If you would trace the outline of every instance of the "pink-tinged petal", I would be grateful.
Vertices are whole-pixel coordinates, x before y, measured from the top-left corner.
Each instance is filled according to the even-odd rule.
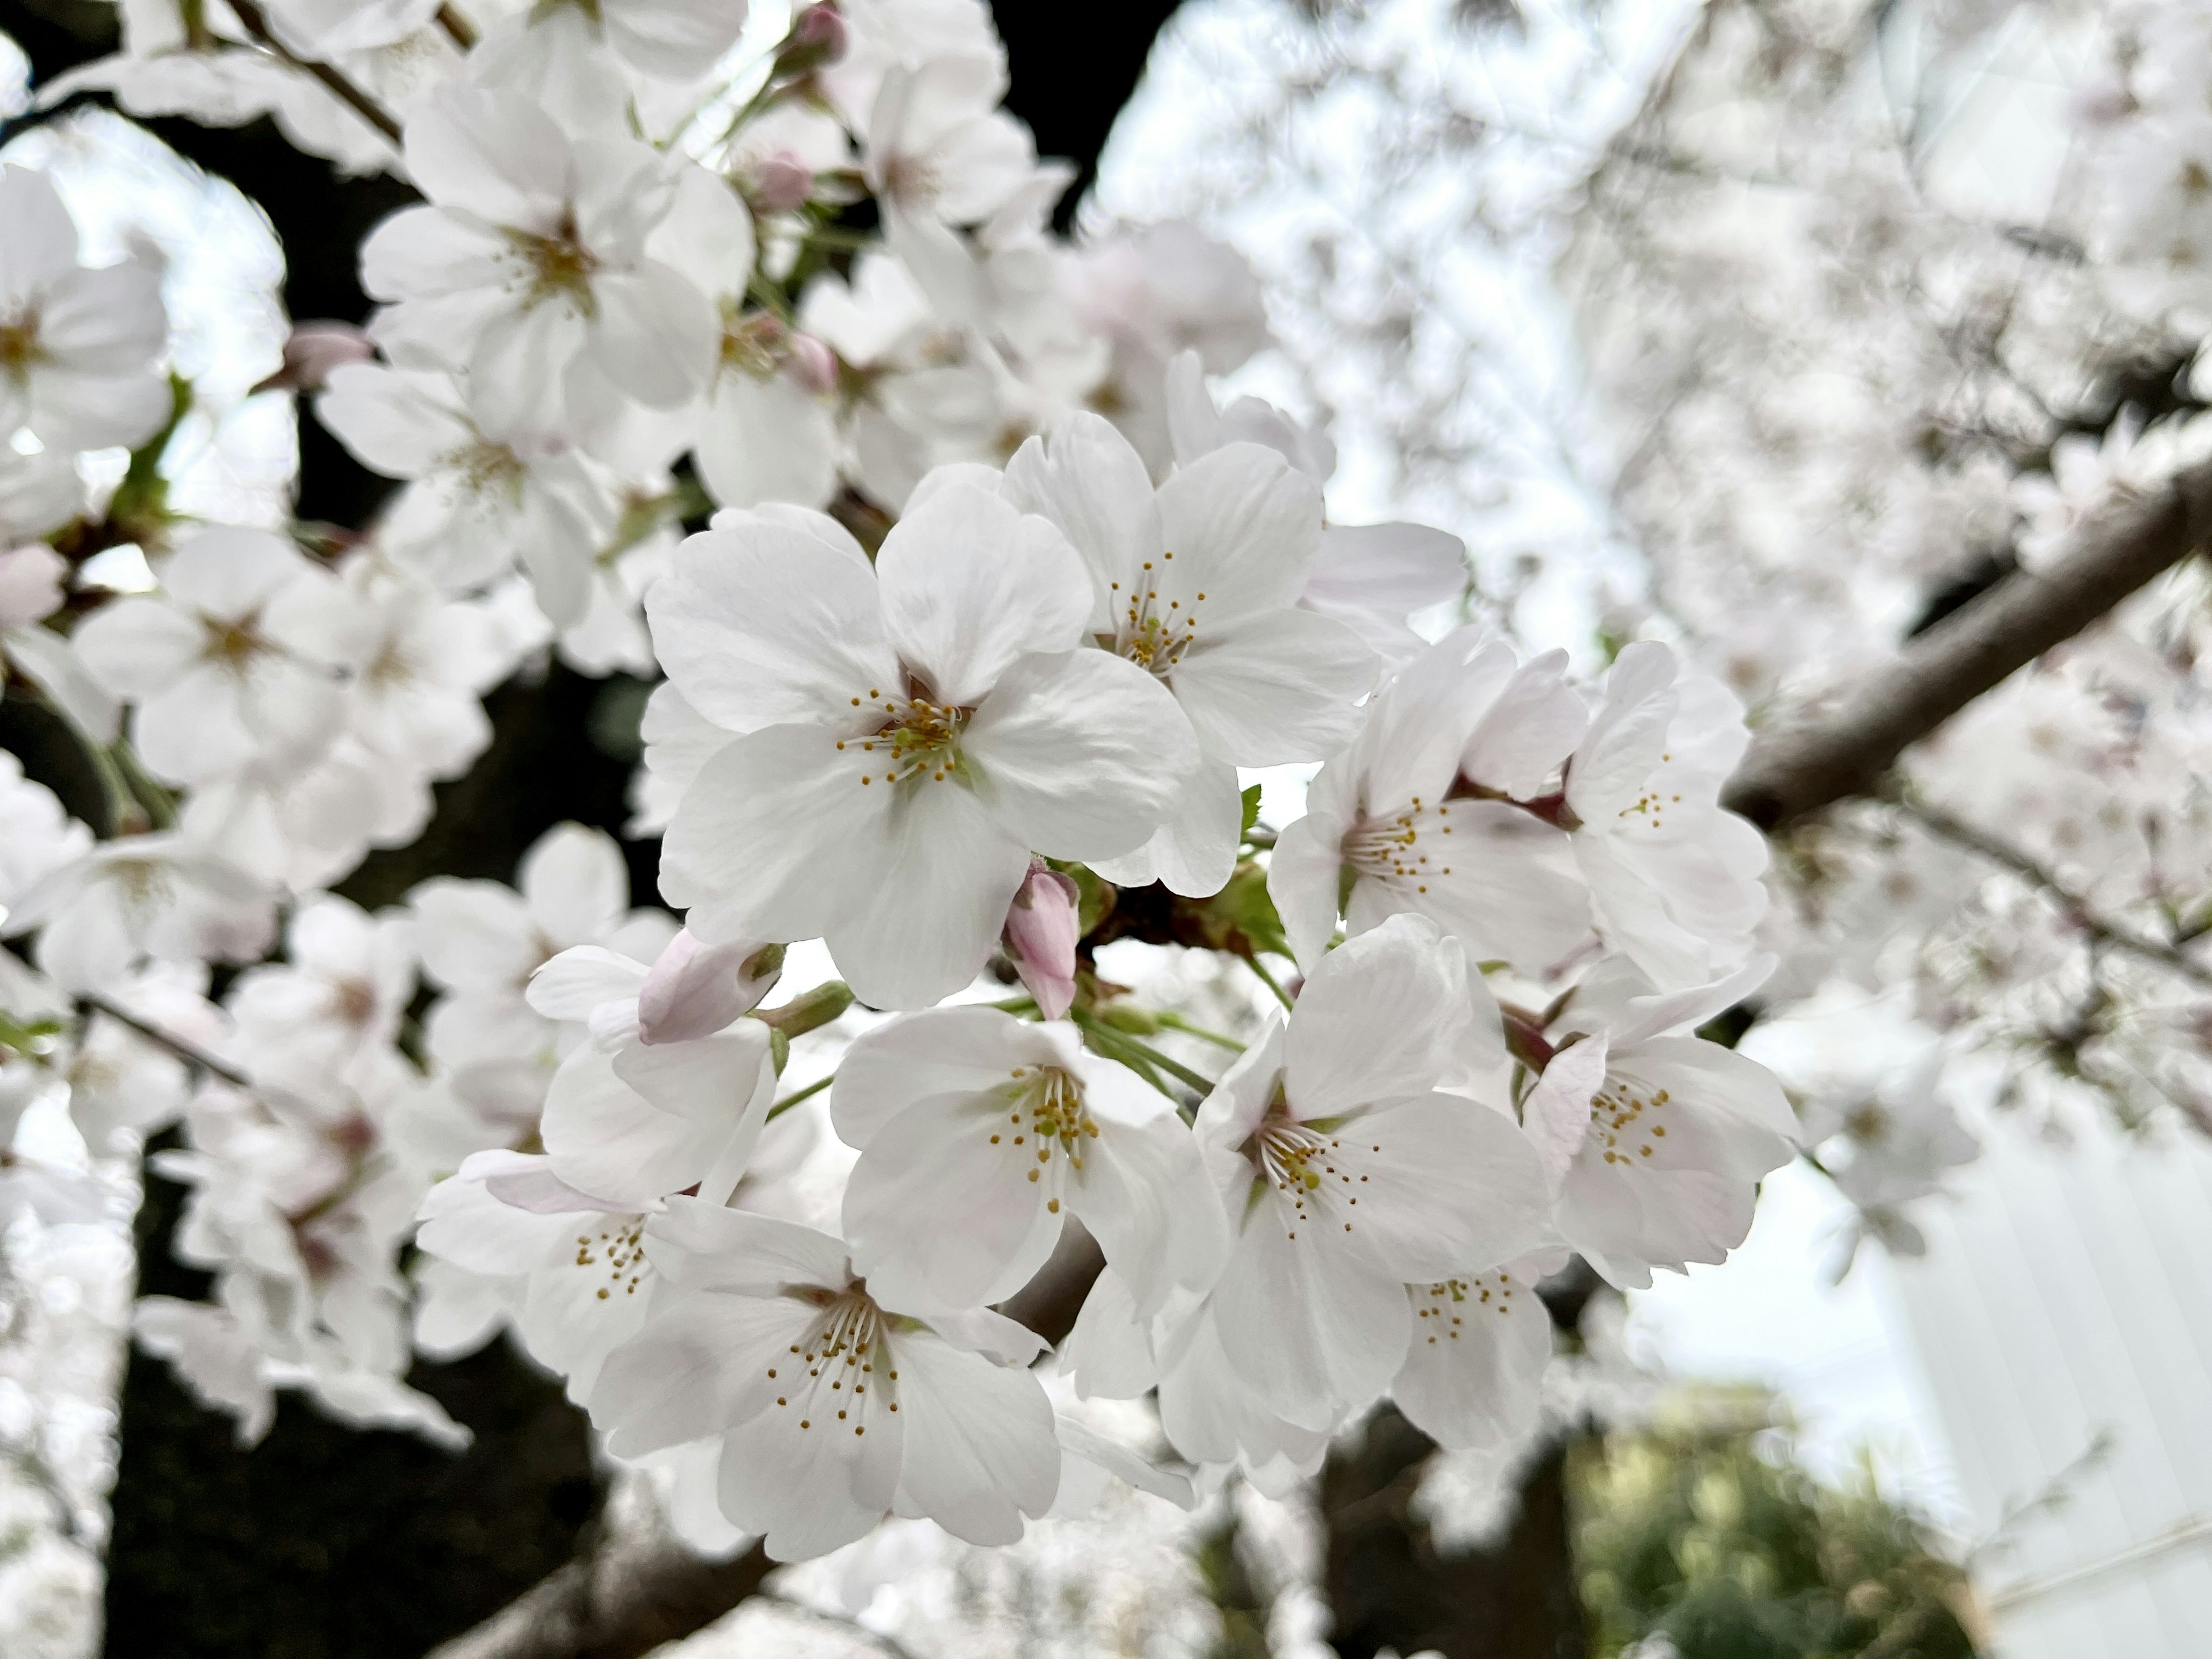
[[[1091,608],[1090,585],[1079,558],[1056,526],[994,495],[959,483],[922,497],[890,532],[878,556],[877,568],[884,627],[904,662],[921,676],[941,705],[976,706],[1024,653],[1066,652],[1078,644]]]
[[[680,930],[656,961],[637,994],[640,1039],[648,1044],[688,1042],[718,1032],[757,1006],[781,975],[781,950],[744,939],[722,945],[705,945],[687,930]]]
[[[1075,988],[1076,948],[1081,933],[1078,888],[1073,879],[1039,863],[1033,863],[1006,914],[1002,939],[1007,957],[1046,1020],[1060,1018],[1072,1004]]]

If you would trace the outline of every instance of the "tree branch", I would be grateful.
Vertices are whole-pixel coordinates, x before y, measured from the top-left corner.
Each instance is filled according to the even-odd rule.
[[[2154,495],[2123,495],[2079,529],[2066,556],[2045,571],[2014,573],[1907,644],[1893,662],[1866,676],[1831,709],[1779,724],[1761,734],[1723,793],[1722,804],[1771,832],[1837,800],[1869,792],[1903,750],[2020,668],[2096,621],[2135,592],[2203,545],[2212,529],[2212,462],[2185,469]]]
[[[660,1528],[644,1532],[605,1535],[599,1546],[561,1568],[484,1624],[434,1650],[428,1659],[639,1659],[655,1647],[689,1637],[720,1618],[757,1589],[774,1565],[758,1543],[732,1560],[711,1563],[693,1554]]]
[[[253,40],[276,58],[317,80],[398,148],[404,142],[401,124],[380,103],[341,71],[328,64],[301,58],[282,43],[270,30],[261,6],[253,0],[231,0],[231,9]]]
[[[246,1091],[252,1091],[255,1086],[250,1078],[240,1069],[192,1042],[152,1024],[102,994],[87,993],[76,999],[84,1006],[113,1019],[190,1065]]]
[[[2032,857],[1927,803],[1907,797],[1900,802],[1902,810],[1936,834],[2008,869],[2049,894],[2064,909],[2069,921],[2084,933],[2112,946],[2172,970],[2204,987],[2212,988],[2212,969],[2190,957],[2174,945],[2138,933],[2124,926],[2101,916]]]

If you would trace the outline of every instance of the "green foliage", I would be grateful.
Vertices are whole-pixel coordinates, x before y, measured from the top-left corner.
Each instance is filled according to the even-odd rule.
[[[1952,1610],[1965,1591],[1961,1570],[1936,1554],[1926,1525],[1885,1499],[1865,1472],[1841,1491],[1820,1484],[1794,1463],[1789,1431],[1763,1394],[1705,1393],[1689,1397],[1674,1420],[1585,1441],[1570,1467],[1578,1575],[1592,1632],[1592,1659],[1609,1659],[1640,1639],[1663,1636],[1685,1659],[1970,1659],[1975,1647]]]

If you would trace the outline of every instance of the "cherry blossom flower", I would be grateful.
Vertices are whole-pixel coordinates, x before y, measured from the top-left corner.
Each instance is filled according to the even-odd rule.
[[[686,1040],[646,1042],[640,1029],[640,1000],[649,974],[646,964],[598,946],[568,949],[535,971],[527,994],[532,1007],[548,1019],[586,1023],[589,1036],[568,1053],[551,1081],[540,1133],[554,1176],[572,1185],[586,1182],[599,1197],[641,1207],[672,1193],[694,1190],[712,1200],[726,1200],[743,1174],[773,1101],[776,1075],[768,1026],[734,1013],[723,1026]]]
[[[1200,1112],[1195,1129],[1237,1234],[1231,1256],[1210,1297],[1215,1325],[1232,1369],[1270,1411],[1302,1427],[1328,1428],[1339,1412],[1380,1393],[1402,1364],[1413,1324],[1402,1285],[1481,1271],[1513,1258],[1539,1241],[1547,1208],[1535,1152],[1504,1112],[1437,1089],[1454,1075],[1470,1006],[1462,958],[1421,918],[1400,915],[1352,939],[1315,966],[1287,1021],[1278,1020],[1227,1073]]]
[[[166,347],[167,330],[157,272],[135,261],[91,270],[79,264],[77,231],[54,185],[45,175],[10,164],[0,168],[0,223],[9,227],[4,249],[0,249],[0,444],[27,425],[47,448],[65,451],[140,443],[161,429],[171,413],[170,389],[154,365]]]
[[[493,1148],[471,1155],[454,1176],[432,1187],[422,1202],[416,1242],[425,1254],[492,1283],[495,1297],[512,1319],[516,1333],[533,1358],[565,1376],[569,1399],[588,1403],[607,1356],[642,1328],[657,1291],[657,1278],[641,1245],[647,1216],[570,1188],[552,1174],[547,1158]],[[448,1351],[459,1346],[447,1332]]]
[[[1565,1264],[1565,1251],[1536,1252],[1492,1270],[1406,1286],[1413,1313],[1413,1332],[1404,1364],[1390,1387],[1391,1396],[1408,1420],[1447,1449],[1464,1449],[1506,1443],[1526,1433],[1537,1419],[1541,1379],[1553,1352],[1551,1315],[1535,1291],[1538,1281]]]
[[[299,905],[284,930],[289,963],[255,967],[240,976],[228,1004],[238,1027],[240,1048],[252,1057],[257,1074],[302,1089],[341,1073],[358,1056],[386,1048],[395,1039],[416,983],[411,918],[398,911],[373,917],[343,898],[319,894]]]
[[[732,518],[684,544],[676,569],[647,596],[655,647],[685,702],[737,737],[705,763],[683,799],[665,840],[662,887],[702,940],[826,938],[841,970],[862,1000],[887,1008],[923,1006],[967,983],[989,955],[1034,853],[1079,860],[1113,857],[1150,836],[1195,759],[1188,723],[1154,677],[1105,653],[1079,648],[1092,601],[1079,557],[1051,525],[972,486],[955,481],[935,491],[891,530],[873,566],[835,521],[794,509]]]
[[[1218,1272],[1228,1239],[1189,1133],[1169,1102],[1123,1066],[1085,1053],[1072,1026],[1024,1022],[994,1009],[945,1007],[903,1017],[858,1038],[841,1060],[830,1109],[839,1135],[862,1153],[846,1188],[843,1225],[858,1267],[894,1302],[955,1308],[997,1302],[1027,1283],[1052,1253],[1068,1213],[1086,1225],[1149,1314],[1179,1285],[1202,1291]]]
[[[1459,629],[1407,665],[1369,702],[1364,729],[1350,749],[1322,768],[1308,792],[1306,814],[1282,834],[1269,870],[1269,886],[1301,966],[1316,966],[1333,934],[1341,890],[1348,929],[1356,935],[1395,913],[1421,914],[1461,940],[1478,961],[1500,959],[1540,975],[1570,956],[1589,938],[1590,904],[1565,834],[1543,809],[1516,803],[1540,791],[1582,731],[1582,706],[1561,679],[1561,655],[1519,665],[1510,647]]]
[[[34,956],[42,971],[68,989],[97,989],[112,982],[145,957],[178,963],[212,960],[251,961],[261,956],[275,936],[273,896],[265,885],[211,848],[185,835],[159,833],[102,842],[76,860],[55,869],[17,897],[5,925],[9,934],[40,929]]]
[[[1768,957],[1717,983],[1667,994],[1629,994],[1632,974],[1586,981],[1546,1034],[1558,1046],[1522,1106],[1523,1118],[1559,1195],[1554,1220],[1559,1235],[1613,1283],[1624,1287],[1648,1287],[1654,1267],[1683,1271],[1690,1262],[1719,1262],[1748,1232],[1759,1179],[1794,1156],[1796,1121],[1771,1072],[1717,1044],[1686,1034],[1754,991],[1773,969]]]
[[[1718,793],[1749,743],[1739,701],[1711,677],[1682,671],[1667,646],[1641,641],[1624,649],[1607,678],[1605,697],[1576,748],[1566,777],[1564,804],[1575,820],[1572,849],[1587,881],[1598,932],[1663,989],[1698,985],[1735,969],[1750,953],[1753,932],[1765,909],[1766,842],[1750,823],[1718,806]]]
[[[1356,705],[1374,681],[1375,655],[1345,626],[1296,606],[1317,548],[1322,522],[1318,488],[1261,447],[1230,445],[1182,467],[1154,495],[1138,453],[1103,418],[1080,414],[1023,447],[1006,471],[1008,499],[1060,526],[1089,566],[1093,598],[1087,630],[1109,649],[1149,672],[1173,693],[1196,733],[1203,761],[1180,793],[1176,813],[1142,851],[1099,866],[1109,880],[1139,886],[1157,878],[1176,892],[1205,896],[1225,884],[1234,865],[1242,825],[1237,769],[1320,758],[1349,740],[1359,722]]]
[[[319,600],[330,579],[290,545],[270,532],[232,527],[203,530],[166,561],[160,596],[127,596],[104,607],[78,627],[72,641],[89,671],[112,692],[133,702],[131,739],[147,769],[167,781],[207,783],[266,757],[292,767],[311,759],[337,731],[343,708],[335,678],[295,647],[295,625]]]
[[[646,1252],[666,1280],[646,1329],[605,1363],[592,1400],[593,1416],[617,1455],[633,1455],[715,1434],[723,1436],[720,1492],[722,1511],[734,1525],[763,1535],[771,1558],[787,1561],[823,1553],[864,1534],[889,1512],[926,1516],[970,1543],[1011,1543],[1054,1503],[1061,1461],[1051,1404],[1025,1365],[1042,1344],[1028,1331],[986,1310],[914,1313],[880,1301],[853,1271],[844,1243],[812,1229],[680,1198],[646,1225]]]
[[[1005,952],[1046,1020],[1060,1018],[1072,1004],[1076,988],[1077,949],[1082,933],[1079,887],[1073,878],[1036,860],[1010,907],[1001,939]]]
[[[539,106],[518,94],[451,85],[408,122],[407,168],[433,205],[405,210],[380,226],[362,246],[362,283],[373,295],[392,303],[372,331],[398,362],[467,370],[470,403],[495,427],[512,428],[551,407],[587,410],[606,386],[655,407],[679,406],[699,390],[713,360],[714,319],[704,296],[672,268],[646,255],[645,240],[672,204],[675,170],[652,148],[621,137],[570,139]]]

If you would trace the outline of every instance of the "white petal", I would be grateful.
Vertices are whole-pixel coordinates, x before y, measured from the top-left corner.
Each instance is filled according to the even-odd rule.
[[[1170,810],[1179,782],[1198,764],[1198,750],[1188,723],[1164,688],[1142,669],[1104,652],[1085,648],[1059,655],[1024,657],[1007,672],[969,726],[963,743],[995,814],[1029,848],[1048,856],[1085,860],[1111,857],[1142,844]]]
[[[1158,489],[1158,499],[1164,546],[1176,556],[1178,576],[1206,593],[1201,618],[1223,623],[1261,611],[1288,608],[1298,599],[1319,548],[1322,516],[1320,486],[1272,450],[1251,443],[1231,443],[1179,470]]]
[[[1041,1516],[1050,1507],[1060,1480],[1060,1458],[1052,1409],[1036,1378],[1024,1370],[1000,1367],[952,1347],[927,1332],[897,1336],[892,1345],[905,1432],[905,1455],[899,1475],[902,1497],[956,1536],[975,1544],[1006,1544],[1020,1539],[1023,1515]]]
[[[1450,1072],[1452,1048],[1469,1016],[1463,959],[1443,944],[1433,927],[1417,917],[1395,917],[1327,954],[1308,977],[1285,1040],[1291,1108],[1303,1119],[1329,1119],[1374,1102],[1425,1094]]]
[[[842,1227],[853,1247],[855,1266],[890,1305],[968,1307],[1000,1299],[1027,1283],[1057,1243],[1060,1218],[1042,1230],[1037,1218],[1059,1195],[1060,1171],[1046,1170],[1052,1181],[1029,1179],[1039,1171],[1033,1136],[1023,1136],[1004,1093],[936,1096],[916,1103],[878,1129],[848,1180]]]
[[[1045,1035],[1049,1029],[983,1006],[942,1007],[896,1018],[860,1036],[843,1054],[831,1091],[831,1113],[836,1133],[848,1145],[864,1151],[884,1124],[919,1099],[934,1095],[982,1093],[1008,1082],[1015,1067],[1067,1063],[1055,1042]]]
[[[903,693],[899,665],[884,640],[874,580],[865,562],[843,557],[825,540],[797,526],[755,514],[722,517],[716,528],[685,540],[669,574],[651,589],[645,602],[656,653],[686,701],[702,714],[732,732],[745,732],[782,723],[808,721],[857,732],[880,717],[852,701]]]
[[[861,1001],[879,1008],[924,1008],[964,987],[980,971],[996,945],[1008,908],[1029,871],[1029,848],[1012,838],[976,796],[956,780],[922,778],[902,783],[890,809],[871,820],[865,853],[865,883],[839,919],[822,930],[838,968]]]
[[[1193,648],[1175,665],[1170,685],[1208,755],[1257,768],[1310,760],[1328,755],[1352,738],[1360,721],[1358,702],[1372,687],[1380,665],[1373,651],[1343,623],[1304,610],[1287,609],[1240,618],[1200,634]]]
[[[877,569],[884,627],[906,664],[923,678],[941,705],[970,707],[981,702],[1018,659],[1025,653],[1065,652],[1078,645],[1092,606],[1090,585],[1080,560],[1062,534],[1045,519],[1022,514],[1005,499],[963,484],[930,493],[891,530],[878,556]]]
[[[1449,1449],[1493,1446],[1523,1435],[1535,1422],[1541,1378],[1552,1355],[1552,1323],[1534,1285],[1489,1273],[1438,1284],[1407,1286],[1414,1314],[1413,1338],[1404,1365],[1392,1385],[1392,1395],[1410,1422]]]

